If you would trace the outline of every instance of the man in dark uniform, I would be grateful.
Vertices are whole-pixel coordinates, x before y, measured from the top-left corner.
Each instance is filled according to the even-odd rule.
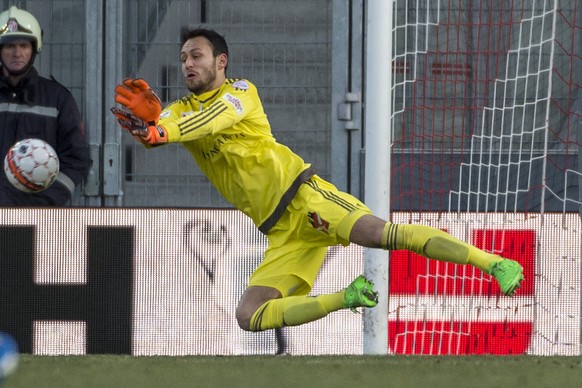
[[[36,18],[28,12],[13,6],[0,14],[0,154],[2,160],[12,145],[21,140],[28,138],[39,138],[50,144],[58,154],[60,165],[60,172],[55,183],[45,190],[35,193],[26,193],[18,190],[10,184],[4,173],[0,173],[0,206],[64,206],[70,204],[71,197],[76,186],[80,185],[87,175],[89,167],[89,152],[83,123],[79,109],[70,91],[54,80],[42,77],[33,66],[35,57],[42,50],[42,31]]]

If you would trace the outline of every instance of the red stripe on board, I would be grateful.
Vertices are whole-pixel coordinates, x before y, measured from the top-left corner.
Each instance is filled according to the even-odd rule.
[[[392,251],[390,259],[390,293],[397,294],[418,294],[479,295],[492,295],[501,293],[497,284],[490,276],[486,275],[470,266],[441,262],[434,260],[428,260],[419,255],[406,251]],[[524,268],[524,281],[517,295],[530,296],[534,294],[534,277],[535,255],[536,232],[532,230],[475,230],[472,234],[472,241],[475,246],[489,251],[495,247],[495,251],[505,257],[518,261]]]
[[[529,322],[471,322],[405,321],[390,321],[388,325],[389,335],[389,346],[392,352],[399,354],[439,355],[478,355],[482,354],[501,355],[516,355],[523,354],[527,351],[532,334],[533,324]]]

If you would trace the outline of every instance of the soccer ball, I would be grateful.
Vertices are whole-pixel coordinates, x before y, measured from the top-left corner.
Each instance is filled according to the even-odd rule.
[[[18,142],[9,149],[4,161],[4,171],[11,184],[21,191],[32,193],[44,190],[53,184],[59,172],[59,159],[54,149],[46,142],[39,139],[29,138]]]
[[[12,374],[16,369],[18,365],[19,361],[19,353],[18,346],[15,340],[9,335],[0,331],[0,382],[6,377]]]

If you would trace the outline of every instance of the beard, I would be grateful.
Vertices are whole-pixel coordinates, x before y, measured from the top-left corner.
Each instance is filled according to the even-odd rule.
[[[190,81],[186,80],[186,85],[189,91],[195,94],[195,95],[199,95],[211,90],[212,90],[217,77],[216,69],[214,67],[207,70],[200,74],[198,80]]]

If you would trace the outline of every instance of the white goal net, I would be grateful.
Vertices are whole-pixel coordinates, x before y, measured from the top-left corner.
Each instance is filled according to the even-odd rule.
[[[396,252],[391,257],[389,328],[390,350],[397,353],[424,354],[580,354],[580,285],[581,269],[580,220],[582,160],[579,156],[582,131],[581,10],[577,0],[551,1],[395,1],[393,88],[392,205],[394,221],[423,223],[444,229],[463,240],[521,262],[525,270],[526,280],[516,298],[503,298],[490,278],[471,268],[434,263],[408,253]]]

